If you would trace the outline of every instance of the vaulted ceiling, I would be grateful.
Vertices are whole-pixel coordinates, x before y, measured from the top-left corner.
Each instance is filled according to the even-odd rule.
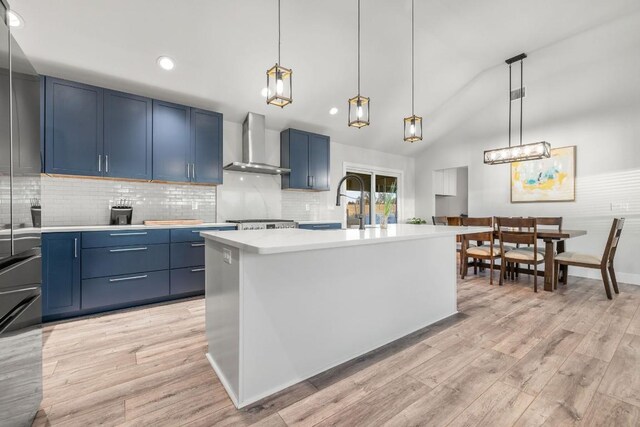
[[[483,97],[505,97],[500,85],[482,84],[482,75],[502,69],[506,58],[525,51],[534,62],[535,53],[558,42],[640,10],[639,0],[416,0],[416,114],[424,116],[424,142],[411,145],[402,141],[402,119],[410,114],[410,0],[362,0],[362,94],[371,97],[371,127],[358,130],[347,127],[347,98],[356,95],[356,0],[282,0],[282,65],[294,69],[293,104],[283,109],[267,106],[260,93],[266,82],[265,71],[276,62],[277,53],[277,0],[12,0],[12,6],[25,20],[25,26],[13,32],[38,72],[220,111],[227,120],[241,122],[249,110],[267,115],[267,128],[278,130],[293,126],[328,134],[337,142],[408,155],[414,154],[454,128],[483,104]],[[162,54],[174,58],[177,66],[170,72],[159,69],[155,59]],[[330,107],[339,107],[338,115],[328,114]],[[589,55],[589,45],[575,55]]]

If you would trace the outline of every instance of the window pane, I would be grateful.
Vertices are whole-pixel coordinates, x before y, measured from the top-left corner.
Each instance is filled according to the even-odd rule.
[[[382,218],[385,213],[385,202],[389,203],[388,220],[389,225],[397,223],[397,178],[383,175],[376,175],[375,180],[375,198],[376,202],[375,217],[375,222],[378,224],[382,222]]]
[[[359,220],[357,216],[359,212],[360,194],[360,190],[358,182],[353,179],[346,180],[346,192],[344,193],[347,197],[347,227],[359,227]],[[365,187],[364,198],[364,204],[365,224],[370,224],[371,210],[370,196],[371,180],[371,175],[365,174],[348,172],[347,175],[358,175],[364,182]]]

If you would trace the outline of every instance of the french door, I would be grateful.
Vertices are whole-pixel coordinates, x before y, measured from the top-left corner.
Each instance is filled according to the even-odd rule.
[[[393,224],[397,223],[399,212],[399,192],[401,180],[401,173],[389,171],[378,171],[370,168],[354,167],[345,167],[346,175],[357,175],[363,180],[365,185],[364,192],[364,212],[366,225],[375,225],[380,224],[385,213],[385,201],[388,201],[390,206],[389,212],[388,223]],[[344,194],[346,195],[346,221],[347,227],[357,227],[359,224],[358,216],[360,203],[360,190],[358,181],[351,179],[346,181]]]

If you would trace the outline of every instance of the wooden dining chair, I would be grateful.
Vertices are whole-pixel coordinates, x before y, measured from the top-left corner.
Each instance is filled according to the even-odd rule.
[[[493,231],[467,234],[462,235],[461,253],[460,262],[461,266],[460,273],[463,280],[467,274],[469,266],[468,263],[469,258],[473,259],[474,267],[474,273],[478,272],[478,260],[488,260],[490,263],[490,284],[493,284],[493,271],[495,263],[495,259],[500,257],[500,249],[499,245],[495,244],[495,237]],[[493,228],[493,217],[474,218],[470,217],[461,217],[462,226],[474,226],[489,227]],[[477,246],[472,246],[472,242],[478,242]]]
[[[433,225],[448,225],[448,221],[446,216],[432,216],[432,221]]]
[[[496,220],[501,252],[501,266],[500,285],[502,285],[506,269],[507,264],[517,265],[522,264],[527,264],[529,273],[534,275],[534,292],[537,292],[537,265],[544,262],[544,255],[538,251],[537,222],[536,218],[511,218],[499,217]],[[505,243],[515,244],[519,247],[509,250],[505,250]],[[531,251],[519,245],[525,245],[533,248]],[[534,266],[533,273],[531,269],[532,264]]]
[[[554,263],[554,287],[557,288],[559,270],[560,266],[575,266],[587,268],[600,269],[606,294],[608,299],[612,299],[612,296],[607,272],[609,273],[615,294],[619,293],[614,267],[614,260],[617,248],[625,220],[624,218],[614,218],[612,225],[603,255],[601,256],[572,252],[564,252],[556,256]]]

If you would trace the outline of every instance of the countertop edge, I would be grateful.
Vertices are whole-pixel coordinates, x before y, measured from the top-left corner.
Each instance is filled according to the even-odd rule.
[[[365,239],[324,242],[285,245],[278,247],[262,247],[236,241],[215,232],[205,231],[199,233],[203,238],[240,249],[254,254],[265,255],[294,252],[339,248],[354,246],[378,244],[443,237],[454,237],[458,235],[492,231],[491,227],[474,227],[466,232],[457,227],[456,230],[430,234],[420,234],[397,236],[388,236]],[[329,231],[299,230],[308,233],[325,233]]]

